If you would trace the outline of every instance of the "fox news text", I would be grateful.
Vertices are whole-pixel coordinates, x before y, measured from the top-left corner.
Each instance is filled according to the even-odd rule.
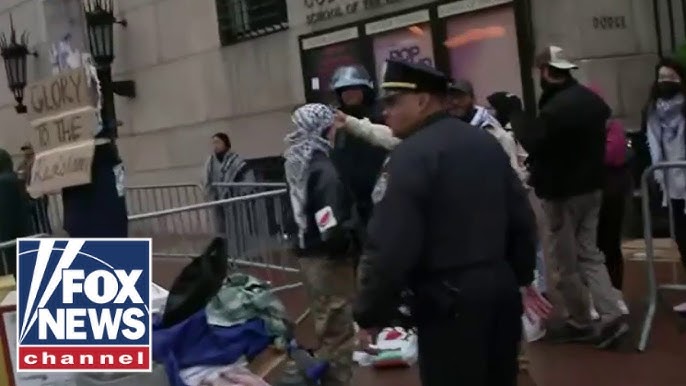
[[[134,372],[151,372],[151,317],[150,313],[151,261],[151,241],[147,239],[19,239],[17,251],[17,351],[17,371],[45,372],[58,371],[81,372],[119,371]]]

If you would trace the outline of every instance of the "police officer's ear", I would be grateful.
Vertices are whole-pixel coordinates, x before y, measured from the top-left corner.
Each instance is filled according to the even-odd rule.
[[[418,106],[421,111],[425,110],[431,103],[431,95],[428,93],[423,93],[423,92],[417,94],[417,98],[416,98]]]

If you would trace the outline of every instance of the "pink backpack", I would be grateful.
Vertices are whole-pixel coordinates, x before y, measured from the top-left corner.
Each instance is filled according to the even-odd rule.
[[[606,166],[615,167],[619,167],[624,165],[626,161],[626,147],[627,145],[625,132],[622,123],[618,120],[612,119],[607,122],[607,134],[606,147],[605,162]]]

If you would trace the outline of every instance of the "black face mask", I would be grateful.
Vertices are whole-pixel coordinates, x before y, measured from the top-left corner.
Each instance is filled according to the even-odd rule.
[[[677,95],[681,90],[682,86],[681,83],[672,81],[662,81],[657,83],[657,94],[658,98],[663,99],[670,99]]]
[[[540,77],[539,80],[539,84],[542,90],[544,91],[548,91],[554,88],[555,86],[556,85],[550,82],[546,79],[544,77]]]

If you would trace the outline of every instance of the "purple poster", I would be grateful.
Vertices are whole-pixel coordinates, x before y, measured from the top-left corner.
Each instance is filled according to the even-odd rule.
[[[444,43],[448,49],[451,63],[451,76],[456,79],[468,79],[473,83],[477,100],[481,103],[485,103],[485,98],[490,94],[497,91],[507,91],[521,96],[521,82],[516,33],[513,11],[511,7],[498,7],[493,9],[457,16],[448,20],[447,25],[447,38]]]
[[[432,45],[431,31],[429,25],[417,25],[381,34],[374,37],[374,50],[377,78],[380,79],[384,66],[386,60],[391,59],[402,60],[417,63],[423,63],[434,67],[433,43]]]

